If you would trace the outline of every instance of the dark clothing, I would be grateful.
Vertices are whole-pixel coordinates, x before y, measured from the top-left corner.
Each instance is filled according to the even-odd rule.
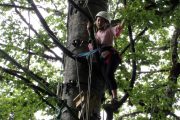
[[[113,47],[109,46],[107,47],[103,47],[101,48],[101,52],[105,51],[109,51],[111,53],[105,58],[101,58],[102,62],[101,60],[101,67],[104,78],[106,80],[107,86],[110,91],[113,90],[117,89],[117,84],[115,79],[115,75],[114,74],[120,62],[120,57],[118,53]]]

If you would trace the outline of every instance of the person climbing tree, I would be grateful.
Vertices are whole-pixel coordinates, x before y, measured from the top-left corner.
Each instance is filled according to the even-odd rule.
[[[117,85],[114,74],[121,60],[121,58],[118,53],[113,46],[113,42],[115,37],[117,37],[121,34],[124,24],[124,19],[120,24],[119,22],[116,26],[112,27],[110,23],[111,23],[110,17],[108,12],[104,11],[99,11],[95,17],[95,23],[94,23],[97,30],[95,34],[95,42],[97,47],[100,48],[100,61],[102,73],[105,80],[106,80],[107,86],[112,96],[111,104],[113,107],[114,111],[118,109],[117,104],[118,100],[117,93]],[[92,30],[92,23],[88,22],[87,27],[88,33],[91,34],[92,34],[90,30]],[[93,45],[91,42],[88,46],[91,51],[93,49]]]

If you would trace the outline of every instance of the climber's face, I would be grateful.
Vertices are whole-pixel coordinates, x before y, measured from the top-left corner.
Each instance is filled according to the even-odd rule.
[[[97,28],[99,29],[103,29],[105,25],[107,20],[101,17],[97,17],[96,20],[96,22],[95,23]]]

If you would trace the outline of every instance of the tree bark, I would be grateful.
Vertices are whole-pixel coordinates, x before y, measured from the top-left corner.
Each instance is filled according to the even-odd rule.
[[[101,104],[101,98],[104,92],[104,87],[105,83],[95,67],[93,63],[92,66],[92,71],[90,66],[92,62],[83,63],[77,62],[78,61],[72,59],[67,56],[65,56],[65,67],[64,76],[63,93],[62,98],[67,101],[68,106],[70,106],[75,113],[77,117],[80,110],[81,111],[83,107],[83,102],[82,100],[81,103],[80,107],[76,108],[76,104],[73,100],[74,98],[78,96],[79,93],[83,91],[84,94],[80,94],[80,100],[83,96],[87,97],[87,100],[85,97],[85,107],[83,111],[84,113],[85,114],[81,115],[81,119],[86,119],[86,120],[90,119],[94,120],[99,119],[100,108]],[[67,21],[68,35],[67,46],[69,46],[69,50],[73,52],[74,54],[78,54],[89,50],[87,48],[89,37],[86,27],[88,20],[88,19],[85,14],[80,11],[76,8],[69,2],[68,15],[68,23]],[[107,0],[89,0],[87,5],[85,5],[85,1],[81,0],[74,0],[75,3],[90,16],[95,16],[97,12],[101,11],[102,10],[107,10]],[[64,120],[75,120],[75,117],[72,116],[71,112],[69,112],[67,108],[62,109],[62,114],[61,119]],[[89,99],[91,101],[88,103]]]

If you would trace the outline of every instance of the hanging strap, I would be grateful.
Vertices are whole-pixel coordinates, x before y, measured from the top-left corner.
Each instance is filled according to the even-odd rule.
[[[96,48],[98,49],[91,50],[87,52],[83,52],[79,54],[75,55],[75,57],[86,57],[87,58],[91,55],[95,53],[100,50],[100,48]]]

